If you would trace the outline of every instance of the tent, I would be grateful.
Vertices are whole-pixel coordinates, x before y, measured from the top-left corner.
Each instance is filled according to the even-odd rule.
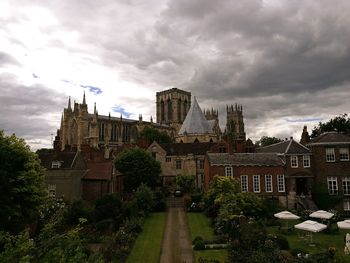
[[[337,225],[339,229],[350,229],[350,220],[348,219],[346,220],[337,222]]]
[[[317,211],[312,213],[308,216],[315,218],[325,219],[329,219],[333,217],[334,215],[334,214],[323,210],[319,210]]]
[[[310,220],[308,220],[294,226],[297,230],[298,229],[310,232],[311,234],[310,242],[312,243],[312,233],[320,232],[321,231],[327,228],[327,226],[323,224]]]

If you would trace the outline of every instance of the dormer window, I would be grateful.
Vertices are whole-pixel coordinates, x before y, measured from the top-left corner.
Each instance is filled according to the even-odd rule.
[[[52,164],[52,168],[55,169],[59,169],[61,166],[61,162],[59,161],[53,161]]]

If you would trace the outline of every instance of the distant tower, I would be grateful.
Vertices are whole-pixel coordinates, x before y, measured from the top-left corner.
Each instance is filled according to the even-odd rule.
[[[184,120],[191,105],[191,93],[175,88],[170,89],[156,93],[156,119],[157,123],[172,124],[182,124]]]
[[[227,105],[227,115],[226,132],[228,137],[232,140],[236,140],[245,141],[246,139],[246,134],[244,130],[243,114],[243,110],[242,105],[234,104],[236,105]]]
[[[300,143],[304,145],[308,144],[310,142],[310,138],[309,134],[307,130],[307,126],[305,126],[304,125],[303,130],[301,137]]]
[[[221,133],[221,130],[219,124],[218,110],[213,108],[210,110],[204,110],[203,112],[205,116],[212,128],[214,132],[218,135],[222,134]]]

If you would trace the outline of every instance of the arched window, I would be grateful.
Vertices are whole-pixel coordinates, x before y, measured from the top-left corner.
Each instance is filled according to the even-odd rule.
[[[168,99],[167,102],[167,121],[173,121],[172,114],[173,110],[172,109],[172,103],[170,99]]]
[[[161,107],[160,109],[161,117],[160,115],[161,121],[162,122],[166,121],[165,120],[165,109],[164,102],[162,99],[161,103]]]

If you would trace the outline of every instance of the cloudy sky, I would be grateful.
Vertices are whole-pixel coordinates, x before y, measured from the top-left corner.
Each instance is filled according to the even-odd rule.
[[[50,146],[50,139],[59,127],[60,117],[69,97],[80,102],[85,89],[90,113],[95,101],[100,114],[129,117],[136,119],[141,112],[146,120],[155,115],[155,92],[175,87],[190,91],[197,99],[202,108],[219,108],[221,126],[225,126],[225,104],[239,103],[243,105],[247,137],[257,140],[265,134],[282,138],[293,136],[299,139],[302,128],[306,124],[310,131],[319,122],[350,111],[350,1],[306,0],[244,0],[240,1],[184,0],[71,0],[52,0],[48,1],[30,0],[1,0],[0,5],[0,126],[7,134],[13,133],[26,139],[33,149]]]

